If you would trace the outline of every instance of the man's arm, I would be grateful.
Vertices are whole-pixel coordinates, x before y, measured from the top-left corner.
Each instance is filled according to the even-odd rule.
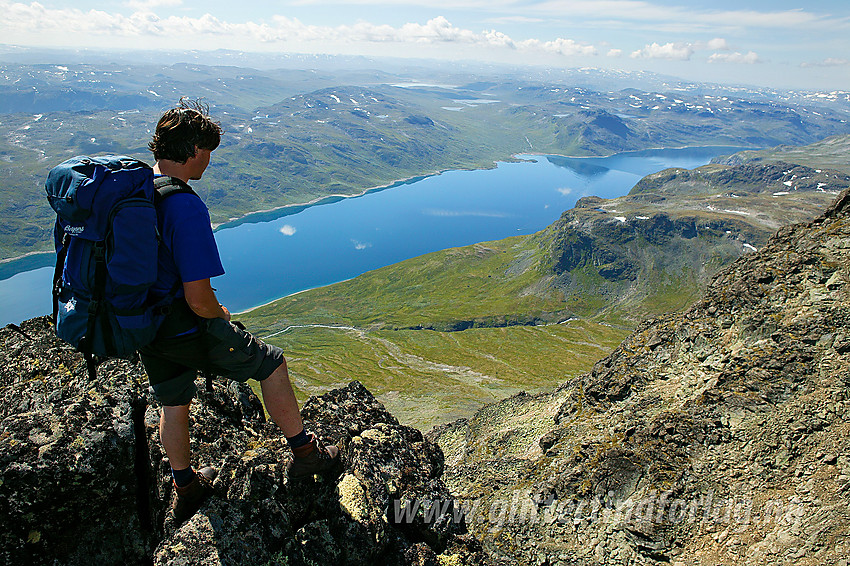
[[[223,318],[229,322],[231,316],[228,310],[222,305],[218,301],[210,283],[210,279],[205,279],[183,283],[185,299],[189,307],[194,313],[203,318]]]

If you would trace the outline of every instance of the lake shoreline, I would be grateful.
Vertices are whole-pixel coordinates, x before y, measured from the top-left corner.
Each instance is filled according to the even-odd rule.
[[[28,252],[19,256],[7,258],[0,259],[0,265],[17,261],[23,260],[30,257],[42,255],[55,255],[55,252],[51,251],[35,251],[33,252]]]
[[[715,145],[717,146],[692,146],[656,147],[618,152],[606,155],[569,155],[554,153],[519,152],[507,157],[494,160],[491,165],[474,168],[447,168],[428,173],[397,179],[385,184],[369,187],[357,193],[349,194],[337,193],[320,196],[306,202],[292,203],[271,208],[251,211],[240,216],[231,218],[223,222],[211,223],[214,231],[248,223],[251,216],[272,214],[288,208],[306,208],[322,204],[326,200],[334,200],[361,197],[368,194],[388,189],[452,171],[472,171],[489,170],[498,167],[498,163],[513,163],[524,160],[518,158],[519,155],[529,155],[537,157],[553,156],[574,159],[583,159],[596,158],[603,159],[621,155],[626,155],[646,151],[673,150],[679,150],[716,147],[725,147],[740,150],[740,146]],[[55,255],[54,251],[35,251],[12,257],[0,259],[0,266],[44,255]],[[756,150],[761,148],[752,148]],[[22,270],[18,273],[28,270]]]
[[[357,277],[353,277],[344,279],[325,284],[303,289],[271,300],[261,304],[233,313],[234,316],[245,314],[257,309],[262,308],[278,301],[303,293],[344,282],[349,281]]]
[[[617,156],[633,154],[646,151],[681,150],[716,147],[721,148],[726,147],[740,151],[740,146],[729,145],[687,146],[667,146],[646,148],[616,152],[605,155],[569,155],[554,153],[519,152],[505,158],[496,159],[488,166],[472,168],[447,168],[428,173],[397,179],[385,184],[373,186],[352,194],[336,193],[317,197],[309,201],[300,203],[292,203],[267,209],[257,210],[246,213],[241,216],[231,218],[226,221],[212,224],[214,230],[225,229],[245,223],[250,223],[249,218],[254,215],[266,215],[290,208],[305,208],[323,204],[325,200],[356,198],[372,193],[411,183],[448,172],[455,171],[478,171],[494,169],[501,163],[514,163],[525,160],[516,157],[522,155],[528,155],[538,157],[552,156],[573,159],[589,159],[594,158],[605,159]],[[752,148],[756,150],[761,148]]]

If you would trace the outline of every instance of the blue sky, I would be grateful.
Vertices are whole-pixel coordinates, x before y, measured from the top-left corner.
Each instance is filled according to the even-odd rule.
[[[130,0],[111,2],[52,0],[29,2],[0,0],[0,41],[13,45],[98,48],[229,49],[259,51],[353,54],[527,63],[557,67],[590,67],[652,71],[697,80],[813,90],[850,90],[850,2],[843,0],[801,3],[784,0],[710,0],[702,4],[671,0],[422,0],[404,3],[372,0],[282,0],[261,2],[242,0]]]

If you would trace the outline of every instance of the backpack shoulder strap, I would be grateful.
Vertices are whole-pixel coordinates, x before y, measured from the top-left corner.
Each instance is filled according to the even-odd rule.
[[[154,203],[156,207],[164,200],[172,195],[181,193],[194,195],[199,198],[197,194],[188,184],[175,177],[164,176],[154,178]],[[178,277],[168,294],[173,299],[181,286],[181,282]],[[171,254],[170,250],[166,246],[166,250]],[[160,239],[159,231],[156,238]]]
[[[162,176],[154,179],[155,197],[155,203],[159,203],[173,194],[184,193],[192,194],[197,196],[197,193],[186,183],[176,177]]]

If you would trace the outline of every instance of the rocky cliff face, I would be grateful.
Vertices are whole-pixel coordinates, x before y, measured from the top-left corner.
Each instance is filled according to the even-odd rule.
[[[483,409],[473,417],[431,431],[446,455],[445,481],[490,554],[514,564],[703,564],[846,564],[850,548],[850,310],[850,194],[848,189],[814,222],[782,228],[758,251],[745,254],[713,279],[702,299],[685,311],[647,321],[589,373],[568,382],[552,392],[534,396],[522,394]]]
[[[397,564],[478,564],[484,559],[478,542],[467,534],[463,521],[411,503],[447,500],[449,494],[442,482],[443,456],[441,450],[415,429],[403,426],[357,382],[308,401],[301,411],[308,426],[327,441],[340,445],[346,469],[334,481],[311,480],[290,485],[283,468],[290,454],[275,426],[266,422],[261,404],[246,385],[216,383],[212,392],[203,391],[191,411],[193,464],[218,466],[217,493],[192,519],[177,527],[167,513],[173,489],[158,439],[158,408],[149,394],[140,364],[112,360],[101,365],[97,381],[89,381],[81,357],[55,338],[45,317],[0,329],[0,562],[7,564],[180,564],[227,565]]]

